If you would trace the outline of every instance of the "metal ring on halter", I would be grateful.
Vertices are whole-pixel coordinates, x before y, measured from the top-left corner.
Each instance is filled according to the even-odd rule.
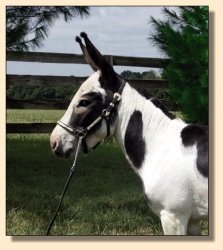
[[[82,137],[83,139],[86,135],[88,131],[86,129],[82,129],[80,130],[76,130],[75,132],[75,136]]]
[[[113,98],[116,98],[117,96],[117,100],[115,101],[120,101],[121,99],[121,95],[120,94],[116,92],[115,94],[114,92]]]
[[[109,117],[110,113],[107,109],[104,109],[101,114],[102,119],[103,118],[105,118]]]

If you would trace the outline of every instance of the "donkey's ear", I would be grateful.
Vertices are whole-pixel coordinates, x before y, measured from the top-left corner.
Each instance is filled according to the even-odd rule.
[[[80,37],[76,36],[76,42],[78,42],[80,46],[83,53],[83,55],[85,59],[85,60],[91,67],[94,71],[100,70],[99,69],[97,65],[96,65],[89,55],[87,50],[85,46],[83,44]]]
[[[100,70],[101,72],[101,83],[105,89],[106,88],[115,91],[120,87],[120,80],[118,76],[111,65],[110,64],[105,58],[97,49],[92,43],[85,32],[81,32],[80,36],[84,39],[85,43],[86,46],[83,45],[80,38],[78,37],[77,36],[76,40],[80,45],[84,55],[85,59],[95,71]]]
[[[104,77],[109,74],[115,74],[115,72],[113,68],[110,64],[105,58],[97,49],[92,43],[85,32],[81,32],[80,36],[84,39],[86,45],[86,49],[89,55],[93,62],[96,66],[102,73],[102,74]]]

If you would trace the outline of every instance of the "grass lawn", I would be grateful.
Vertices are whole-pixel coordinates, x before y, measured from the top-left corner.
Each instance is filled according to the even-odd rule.
[[[143,194],[141,182],[134,172],[129,167],[120,150],[114,141],[109,142],[111,143],[101,145],[93,152],[87,155],[80,154],[75,173],[69,187],[60,211],[51,232],[52,234],[61,235],[163,235],[159,219],[153,214],[147,205],[146,200]],[[49,142],[49,134],[7,134],[7,222],[6,227],[7,235],[45,235],[48,224],[59,200],[60,195],[68,175],[72,160],[65,160],[57,158],[51,154]],[[9,110],[7,113],[7,122],[54,122],[63,115],[63,111]],[[203,234],[208,234],[208,227],[207,223],[202,223]]]
[[[58,119],[62,117],[65,112],[64,110],[40,110],[20,109],[8,109],[6,112],[6,118],[8,123],[30,123],[47,122],[52,123],[58,121]]]

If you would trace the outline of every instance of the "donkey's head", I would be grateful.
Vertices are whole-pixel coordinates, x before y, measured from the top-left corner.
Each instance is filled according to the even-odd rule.
[[[82,144],[84,152],[87,152],[93,148],[105,138],[109,135],[107,134],[113,135],[117,121],[117,108],[113,106],[108,118],[104,112],[109,105],[114,99],[114,93],[121,90],[123,85],[124,85],[122,81],[108,62],[95,47],[88,38],[86,33],[82,32],[80,36],[85,40],[85,46],[82,42],[80,37],[76,37],[76,40],[80,45],[85,59],[95,72],[95,73],[84,82],[76,93],[63,117],[53,131],[50,139],[52,151],[57,155],[63,157],[68,157],[72,156],[76,148],[79,134],[77,132],[87,128],[88,130]],[[100,118],[94,125],[89,127],[99,116]]]

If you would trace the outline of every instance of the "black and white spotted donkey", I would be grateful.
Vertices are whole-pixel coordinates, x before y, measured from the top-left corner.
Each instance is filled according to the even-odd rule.
[[[96,120],[114,99],[114,94],[120,96],[118,104],[113,106],[109,119],[100,119],[88,132],[83,141],[83,151],[88,152],[104,139],[109,135],[114,136],[131,166],[142,181],[145,194],[148,199],[148,204],[151,208],[160,218],[163,230],[165,235],[184,235],[189,234],[196,235],[200,234],[200,220],[208,217],[208,126],[187,124],[181,120],[173,118],[156,99],[152,98],[147,92],[136,89],[122,79],[91,42],[86,33],[82,32],[81,36],[86,44],[83,44],[81,38],[77,36],[76,40],[80,45],[86,60],[95,72],[83,83],[73,98],[67,110],[53,131],[50,138],[52,151],[60,157],[72,157],[77,145],[78,138],[61,124],[76,130],[84,128]]]

